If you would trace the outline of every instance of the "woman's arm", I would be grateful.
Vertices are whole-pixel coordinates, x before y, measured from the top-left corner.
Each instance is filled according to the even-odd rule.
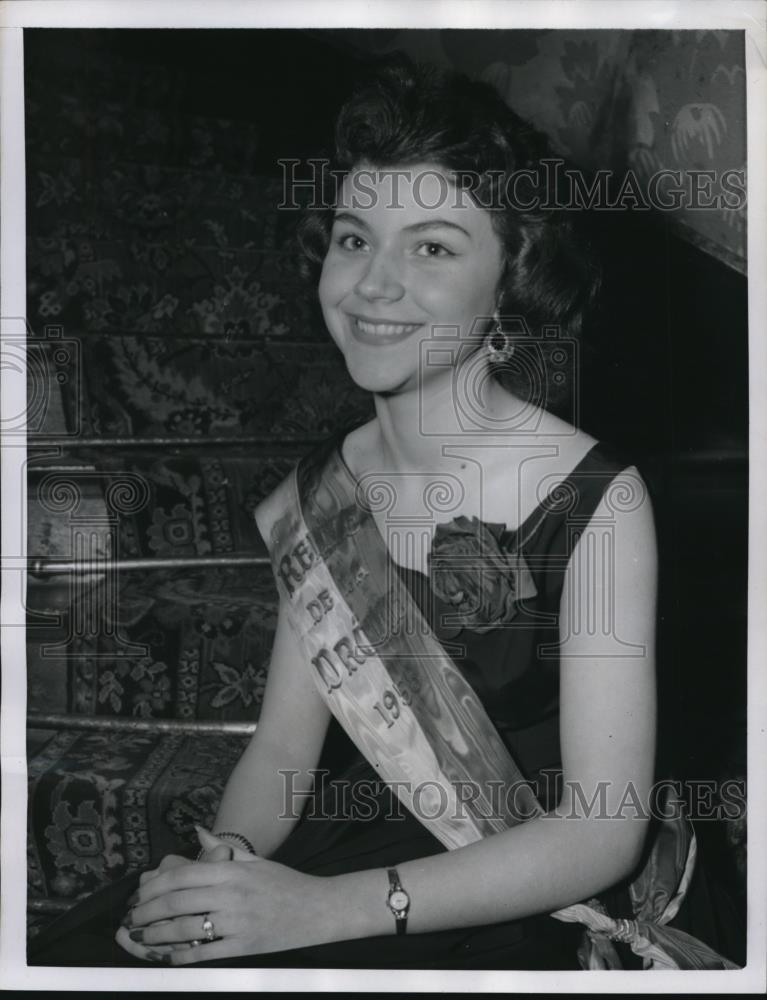
[[[236,832],[246,836],[260,856],[267,857],[276,850],[296,823],[312,783],[312,770],[317,766],[330,717],[329,710],[317,691],[302,658],[281,603],[262,709],[255,734],[229,777],[212,832],[225,831]]]
[[[407,928],[412,933],[499,922],[552,911],[588,898],[629,875],[638,861],[647,825],[648,802],[654,767],[656,547],[651,507],[647,497],[637,509],[616,512],[603,500],[576,546],[566,572],[561,604],[561,740],[564,786],[562,801],[550,813],[461,849],[396,865],[403,885],[412,899]],[[222,940],[174,953],[169,960],[177,964],[395,933],[395,921],[386,904],[389,879],[382,868],[329,877],[307,876],[266,860],[247,863],[192,866],[160,876],[143,890],[135,921],[141,925],[183,914],[214,911]],[[145,932],[147,945],[197,936],[199,918],[191,917]],[[612,556],[604,547],[603,523],[612,525]],[[635,488],[640,480],[625,472],[613,482]]]
[[[281,602],[262,709],[256,732],[228,779],[213,830],[239,833],[247,838],[262,858],[275,851],[296,823],[312,783],[312,771],[318,762],[331,714],[317,692],[300,655]],[[131,940],[128,929],[137,925],[130,911],[117,935],[117,943],[140,958],[165,959],[175,946],[152,942],[159,951],[144,949],[135,929]],[[168,855],[156,869],[142,874],[139,893],[146,893],[150,884],[160,885],[169,874],[201,867],[180,856]],[[222,843],[203,852],[202,862],[221,860]],[[222,856],[232,858],[244,853],[229,846]],[[286,769],[292,772],[287,783],[284,777]],[[286,789],[294,792],[286,802]]]

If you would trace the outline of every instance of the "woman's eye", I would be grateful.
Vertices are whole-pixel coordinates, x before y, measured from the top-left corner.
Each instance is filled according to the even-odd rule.
[[[417,252],[419,256],[424,256],[433,258],[438,257],[453,256],[453,254],[442,245],[434,242],[427,242],[420,245]]]
[[[354,251],[361,249],[366,245],[365,240],[355,234],[344,234],[336,237],[336,242],[342,249]]]

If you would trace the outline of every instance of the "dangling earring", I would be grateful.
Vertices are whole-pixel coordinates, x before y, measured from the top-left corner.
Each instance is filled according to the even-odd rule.
[[[496,325],[494,331],[488,333],[485,340],[485,349],[491,361],[495,363],[500,363],[507,362],[514,354],[515,346],[508,334],[503,330],[500,318],[496,312],[494,317]]]

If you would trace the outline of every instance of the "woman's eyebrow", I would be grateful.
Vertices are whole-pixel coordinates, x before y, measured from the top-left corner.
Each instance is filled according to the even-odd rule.
[[[446,219],[433,219],[411,224],[403,228],[410,232],[419,232],[430,229],[437,228],[449,228],[457,230],[468,238],[472,240],[471,234],[463,227]],[[342,211],[335,214],[333,220],[335,222],[350,222],[370,231],[370,226],[366,221],[353,213],[346,211]]]
[[[429,229],[436,228],[449,228],[457,230],[464,234],[467,238],[472,239],[471,234],[463,227],[455,223],[445,219],[434,219],[412,224],[404,228],[408,231],[417,232]]]
[[[333,222],[350,222],[363,228],[370,231],[370,227],[365,220],[350,212],[346,211],[340,211],[335,214],[333,218]]]

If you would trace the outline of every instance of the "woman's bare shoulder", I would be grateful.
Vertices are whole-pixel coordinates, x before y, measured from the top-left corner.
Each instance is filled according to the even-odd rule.
[[[347,466],[357,478],[358,478],[375,465],[375,457],[379,452],[379,431],[378,418],[374,417],[369,421],[353,429],[347,434],[342,443],[342,455]]]
[[[497,454],[504,457],[498,464],[502,472],[504,482],[507,486],[509,478],[514,481],[532,475],[542,475],[549,479],[553,476],[567,477],[600,441],[586,431],[556,419],[542,425],[539,432],[514,442],[514,447],[498,450]]]
[[[583,429],[547,411],[542,411],[538,432],[532,436],[533,443],[548,447],[559,458],[564,471],[568,471],[568,463],[576,464],[589,450],[599,443],[598,439]]]

